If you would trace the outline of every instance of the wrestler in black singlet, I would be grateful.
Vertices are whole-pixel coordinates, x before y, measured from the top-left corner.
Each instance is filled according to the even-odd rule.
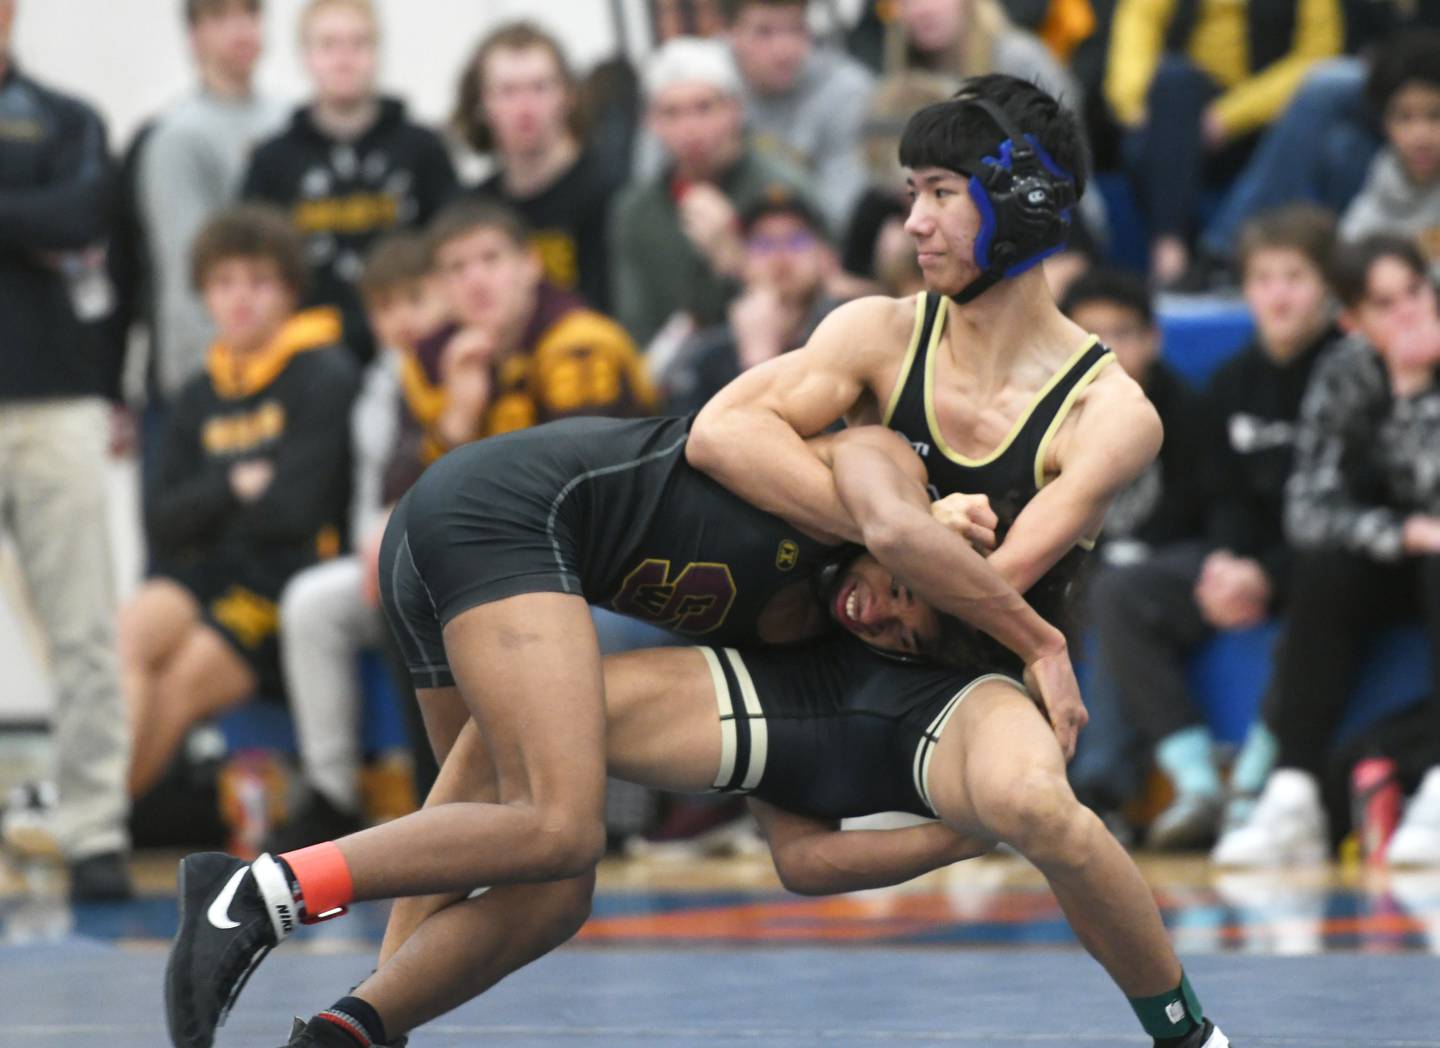
[[[440,632],[445,623],[470,607],[526,592],[571,593],[673,631],[722,644],[758,644],[760,614],[778,592],[811,578],[835,548],[808,538],[775,516],[751,506],[687,464],[684,451],[690,420],[672,418],[633,420],[583,418],[548,424],[460,446],[433,465],[398,505],[386,530],[380,558],[382,596],[386,613],[418,688],[453,685]]]
[[[1038,394],[999,447],[982,459],[971,460],[951,450],[943,438],[934,408],[933,391],[936,358],[941,349],[946,317],[945,296],[922,293],[919,297],[915,332],[882,423],[900,433],[915,447],[925,465],[934,499],[956,493],[985,494],[998,519],[997,544],[1002,543],[1015,519],[1046,482],[1044,464],[1050,444],[1080,393],[1116,358],[1093,336],[1080,346]],[[1094,543],[1086,542],[1072,550],[1026,592],[1026,599],[1040,615],[1055,625],[1065,627],[1070,593]],[[991,654],[1000,658],[1002,649],[992,643]]]
[[[741,732],[764,735],[766,746],[747,745],[746,757],[760,750],[760,767],[747,767],[741,786],[784,808],[832,817],[895,809],[932,815],[923,771],[945,717],[969,687],[995,674],[1018,680],[1020,660],[987,635],[977,633],[959,659],[967,671],[912,666],[870,650],[846,635],[781,650],[711,653],[727,672],[721,707],[735,695],[747,700],[742,707],[732,703]],[[944,295],[921,294],[908,354],[882,421],[915,446],[926,466],[933,498],[957,492],[987,495],[999,521],[996,540],[1001,542],[1018,515],[1045,483],[1044,464],[1047,448],[1079,394],[1115,357],[1094,338],[1087,340],[1044,387],[1001,445],[983,459],[971,460],[950,450],[940,433],[933,405],[934,370],[947,314]],[[1041,616],[1064,629],[1071,590],[1087,556],[1087,547],[1071,550],[1025,596]],[[764,759],[768,751],[783,753],[783,758]],[[886,797],[891,807],[870,807]]]

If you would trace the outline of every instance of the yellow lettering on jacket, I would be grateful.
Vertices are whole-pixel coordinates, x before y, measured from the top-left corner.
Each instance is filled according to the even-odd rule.
[[[276,401],[265,401],[248,413],[223,415],[208,420],[203,427],[202,442],[207,452],[213,455],[227,455],[245,452],[278,438],[285,431],[286,417],[284,406]]]

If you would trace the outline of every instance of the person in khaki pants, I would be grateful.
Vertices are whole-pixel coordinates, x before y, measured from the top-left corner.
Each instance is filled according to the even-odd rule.
[[[103,123],[89,106],[37,83],[16,68],[8,50],[16,0],[0,0],[0,330],[6,335],[0,342],[0,530],[14,545],[29,605],[42,627],[56,686],[54,733],[58,805],[44,825],[70,867],[72,899],[91,900],[129,897],[126,777],[130,736],[119,685],[115,647],[112,577],[106,527],[104,473],[109,427],[98,341],[80,318],[82,250],[104,240],[109,175]],[[27,820],[7,813],[6,839],[18,837]]]

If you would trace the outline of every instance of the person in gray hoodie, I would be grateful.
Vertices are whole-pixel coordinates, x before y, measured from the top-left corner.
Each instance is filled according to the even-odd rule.
[[[1340,229],[1342,238],[1351,242],[1379,232],[1417,239],[1429,260],[1433,274],[1440,274],[1440,31],[1411,32],[1391,43],[1377,55],[1368,84],[1369,99],[1383,122],[1386,144],[1371,166],[1364,187],[1345,212]]]
[[[816,47],[807,19],[806,0],[727,0],[724,7],[730,45],[743,85],[743,98],[751,134],[758,148],[775,153],[813,178],[813,191],[833,234],[843,231],[867,178],[859,149],[860,130],[875,80],[859,62],[840,51]]]
[[[255,93],[252,77],[263,47],[261,0],[184,0],[184,14],[199,80],[198,88],[159,117],[139,157],[138,196],[156,294],[152,367],[155,403],[167,403],[202,367],[214,333],[198,293],[190,284],[190,245],[210,215],[236,199],[252,146],[282,126],[287,110],[282,102]],[[158,421],[149,431],[158,433]]]

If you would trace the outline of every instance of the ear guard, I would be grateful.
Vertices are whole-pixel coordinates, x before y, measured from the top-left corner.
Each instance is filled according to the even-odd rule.
[[[1021,133],[998,106],[986,99],[961,99],[983,110],[1006,136],[995,156],[983,156],[969,174],[968,189],[982,220],[975,244],[975,262],[982,274],[954,296],[958,302],[967,303],[1001,280],[1026,271],[1065,246],[1078,196],[1073,178],[1056,164],[1033,135]]]

